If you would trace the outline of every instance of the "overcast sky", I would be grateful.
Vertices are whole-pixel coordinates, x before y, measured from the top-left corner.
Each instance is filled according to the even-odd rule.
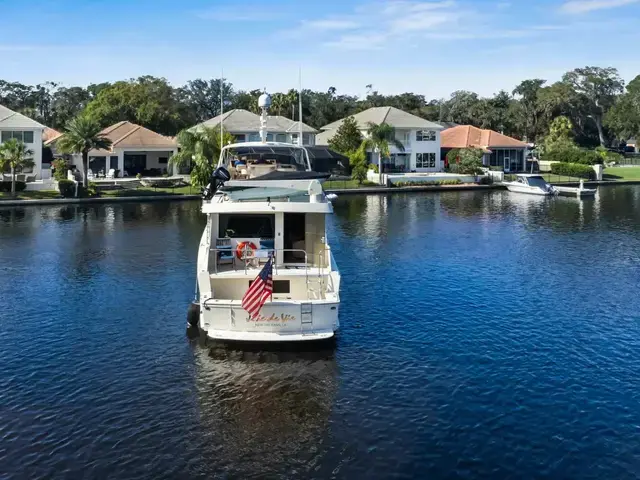
[[[322,91],[333,85],[341,93],[365,95],[367,83],[384,94],[415,92],[430,98],[448,97],[453,90],[466,89],[488,96],[502,89],[511,91],[521,79],[539,77],[555,82],[568,69],[589,65],[616,67],[627,82],[640,73],[638,49],[640,42],[640,0],[449,0],[433,1],[411,0],[305,0],[273,0],[248,4],[226,0],[213,1],[193,0],[114,0],[110,1],[32,0],[28,2],[0,2],[0,79],[30,83],[52,80],[70,86],[149,75],[162,76],[177,86],[195,78],[219,78],[222,67],[226,78],[238,89],[264,88],[274,92],[298,87],[298,68],[302,67],[304,87]]]

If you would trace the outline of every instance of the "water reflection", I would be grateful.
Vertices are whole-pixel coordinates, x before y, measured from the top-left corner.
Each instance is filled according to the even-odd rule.
[[[198,399],[200,420],[207,450],[219,467],[238,477],[261,477],[278,474],[288,476],[312,471],[314,459],[318,454],[328,430],[330,413],[337,393],[337,371],[333,344],[284,346],[269,348],[253,346],[204,346],[194,343],[195,367],[195,385]]]

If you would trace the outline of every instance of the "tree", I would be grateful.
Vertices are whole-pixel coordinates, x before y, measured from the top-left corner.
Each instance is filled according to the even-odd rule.
[[[483,149],[471,148],[464,148],[460,149],[452,149],[447,154],[447,158],[449,165],[450,171],[454,173],[470,175],[478,175],[482,173],[482,158],[484,154]]]
[[[603,120],[605,115],[615,102],[616,96],[623,92],[624,83],[615,68],[586,67],[584,68],[579,68],[567,73],[563,77],[563,82],[572,86],[577,93],[583,97],[586,102],[588,109],[588,115],[595,123],[598,133],[599,141],[601,146],[605,146],[606,141],[603,126]]]
[[[63,128],[68,122],[74,118],[84,109],[91,99],[91,95],[89,91],[81,87],[73,87],[67,88],[63,87],[58,89],[52,97],[53,122],[49,125],[55,128]]]
[[[11,186],[11,192],[14,197],[16,193],[16,171],[20,171],[24,168],[32,167],[34,163],[29,157],[35,153],[31,150],[27,149],[24,143],[13,138],[0,145],[0,170],[5,170],[6,168],[10,168],[12,177]]]
[[[182,89],[185,101],[194,116],[195,123],[200,123],[210,119],[220,114],[221,110],[221,79],[215,79],[207,80],[198,79],[188,82]],[[222,83],[222,97],[225,103],[225,111],[227,104],[231,104],[233,99],[233,89],[232,84],[223,80]]]
[[[191,176],[191,183],[195,186],[203,187],[208,184],[218,162],[221,150],[221,144],[225,145],[234,141],[234,137],[225,131],[221,142],[219,127],[201,127],[196,130],[190,129],[179,132],[176,139],[180,147],[179,152],[170,158],[170,164],[179,167],[192,165]]]
[[[627,85],[627,92],[619,97],[616,102],[607,113],[604,120],[604,124],[615,133],[619,140],[627,140],[630,138],[640,138],[640,74]]]
[[[360,186],[367,177],[368,167],[366,157],[366,153],[365,149],[361,145],[357,150],[353,151],[349,154],[349,163],[350,163],[352,179],[358,182]]]
[[[84,114],[97,122],[103,127],[125,120],[139,124],[157,132],[167,135],[173,135],[182,128],[195,124],[196,120],[183,99],[183,92],[170,86],[166,79],[145,76],[134,80],[117,82],[104,88],[98,93],[97,97],[88,104]]]
[[[379,180],[382,184],[383,162],[383,158],[390,158],[390,146],[393,145],[400,151],[404,152],[404,146],[396,137],[395,128],[386,123],[376,124],[372,122],[368,122],[368,136],[362,141],[362,147],[364,150],[369,149],[379,154]]]
[[[549,133],[545,138],[543,142],[543,153],[546,154],[550,152],[571,150],[577,148],[572,138],[573,130],[573,125],[569,118],[565,116],[556,117],[551,123]]]
[[[84,116],[79,116],[68,123],[61,137],[56,142],[56,148],[61,153],[82,155],[83,177],[83,187],[88,188],[88,155],[91,150],[108,150],[111,146],[111,141],[101,133],[101,127],[95,120]]]
[[[353,116],[345,118],[345,119],[336,131],[335,135],[328,142],[330,148],[337,152],[348,155],[357,150],[361,146],[363,138],[359,128],[357,122]]]
[[[521,82],[513,91],[513,95],[519,96],[518,107],[514,111],[516,119],[528,141],[535,142],[540,133],[539,124],[541,113],[539,102],[539,96],[542,86],[547,82],[542,79],[529,79]]]

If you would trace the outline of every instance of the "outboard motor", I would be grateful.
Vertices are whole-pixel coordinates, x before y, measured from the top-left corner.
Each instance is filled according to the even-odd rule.
[[[225,182],[231,179],[231,176],[227,169],[221,166],[216,169],[211,176],[209,184],[203,189],[202,196],[203,200],[211,200],[214,195],[219,188],[223,186]]]

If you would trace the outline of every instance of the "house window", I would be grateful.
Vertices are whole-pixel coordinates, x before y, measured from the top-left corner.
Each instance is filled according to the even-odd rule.
[[[260,137],[258,133],[253,133],[249,134],[249,141],[252,142],[258,142],[260,141]]]
[[[276,137],[276,141],[278,142],[282,142],[282,143],[286,142],[286,135],[284,134],[277,134]]]
[[[244,134],[236,134],[235,137],[235,142],[238,143],[242,143],[246,141],[246,135]]]
[[[303,145],[312,145],[312,136],[309,134],[303,134]]]
[[[273,134],[268,133],[267,136],[267,141],[272,142],[274,137]]]
[[[436,153],[416,153],[416,168],[436,168]]]
[[[3,131],[0,138],[1,142],[5,142],[13,138],[21,142],[28,143],[34,143],[34,132],[30,131]]]
[[[432,130],[418,130],[416,133],[416,141],[436,141],[436,132]]]
[[[168,157],[159,157],[158,159],[158,163],[161,164],[168,164]]]
[[[110,169],[118,170],[118,156],[110,156]]]
[[[295,133],[291,135],[291,143],[296,144],[298,144],[298,135],[299,134]]]

